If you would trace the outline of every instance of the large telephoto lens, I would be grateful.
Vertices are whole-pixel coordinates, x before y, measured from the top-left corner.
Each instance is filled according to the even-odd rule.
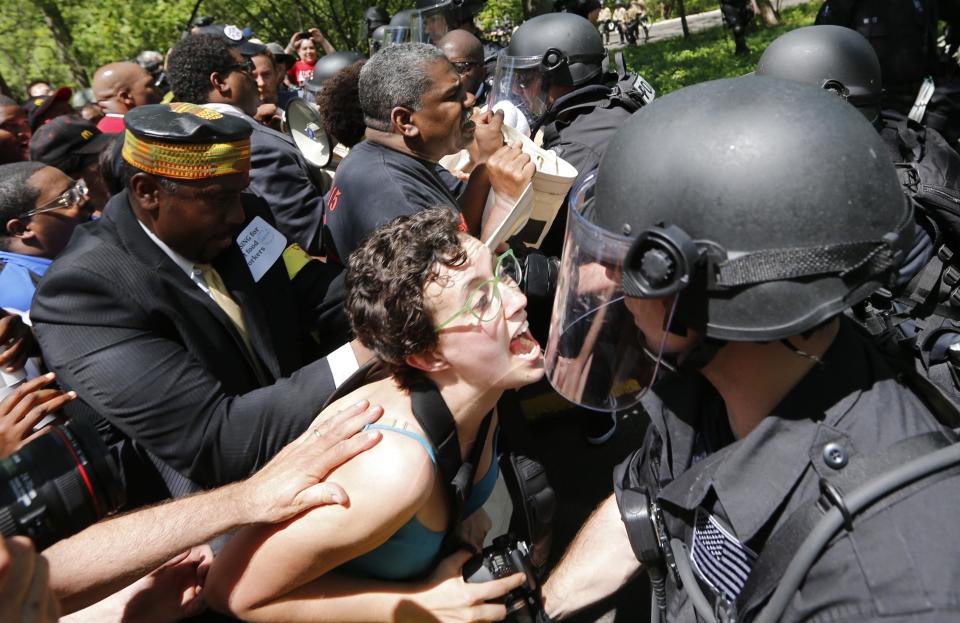
[[[117,510],[125,501],[124,490],[115,464],[106,446],[93,426],[81,420],[71,420],[50,430],[5,459],[0,459],[0,530],[4,536],[22,535],[31,538],[39,551],[56,542],[81,530]]]

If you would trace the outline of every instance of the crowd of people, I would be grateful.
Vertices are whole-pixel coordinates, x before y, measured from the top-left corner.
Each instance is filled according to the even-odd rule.
[[[235,26],[200,18],[166,54],[109,63],[92,73],[93,106],[71,107],[72,89],[35,81],[25,102],[0,100],[0,621],[129,621],[220,620],[279,621],[571,621],[647,572],[652,621],[946,621],[960,617],[959,534],[948,519],[960,491],[960,329],[960,117],[952,105],[957,64],[932,35],[948,10],[925,0],[826,0],[815,24],[788,32],[770,44],[751,75],[690,86],[664,96],[607,49],[596,19],[640,24],[643,1],[605,17],[598,2],[530,18],[495,42],[473,24],[482,1],[417,0],[417,7],[391,16],[378,6],[363,13],[368,50],[338,52],[317,28],[295,33],[284,48]],[[604,444],[617,434],[618,415],[634,409],[650,423],[614,472],[603,500],[559,557],[548,552],[555,496],[534,456],[518,456],[527,418],[518,390],[559,395],[576,415],[588,444]],[[506,481],[513,513],[509,546],[491,539],[490,500],[497,482]]]

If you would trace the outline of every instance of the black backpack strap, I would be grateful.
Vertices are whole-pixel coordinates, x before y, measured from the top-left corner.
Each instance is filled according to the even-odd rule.
[[[442,479],[447,487],[451,505],[449,527],[441,555],[456,549],[453,535],[462,515],[465,503],[471,492],[476,469],[482,453],[492,417],[489,413],[481,423],[469,457],[464,461],[460,452],[459,438],[453,416],[435,385],[427,379],[423,379],[411,388],[411,399],[413,414],[436,450],[438,466]]]
[[[828,510],[836,505],[845,516],[845,530],[854,530],[853,519],[844,511],[843,494],[913,459],[927,454],[956,442],[956,438],[945,431],[937,431],[908,438],[877,454],[854,458],[831,480],[820,479],[821,496],[816,500],[809,500],[788,517],[766,542],[743,588],[737,597],[735,610],[739,620],[744,620],[746,615],[755,614],[776,588],[799,547]],[[916,491],[957,473],[956,467],[933,473],[889,494],[883,498],[888,505],[905,498]]]

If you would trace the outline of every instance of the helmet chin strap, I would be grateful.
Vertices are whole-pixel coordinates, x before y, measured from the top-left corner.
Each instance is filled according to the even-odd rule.
[[[818,365],[823,365],[822,359],[816,355],[809,353],[798,348],[788,340],[789,338],[780,339],[780,343],[790,350],[794,353],[809,360]]]

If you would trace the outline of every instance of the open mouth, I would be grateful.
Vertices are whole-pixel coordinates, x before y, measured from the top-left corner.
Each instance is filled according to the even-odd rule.
[[[525,320],[518,332],[511,340],[509,346],[511,354],[521,359],[531,361],[539,359],[541,351],[539,344],[529,331],[529,323]]]

